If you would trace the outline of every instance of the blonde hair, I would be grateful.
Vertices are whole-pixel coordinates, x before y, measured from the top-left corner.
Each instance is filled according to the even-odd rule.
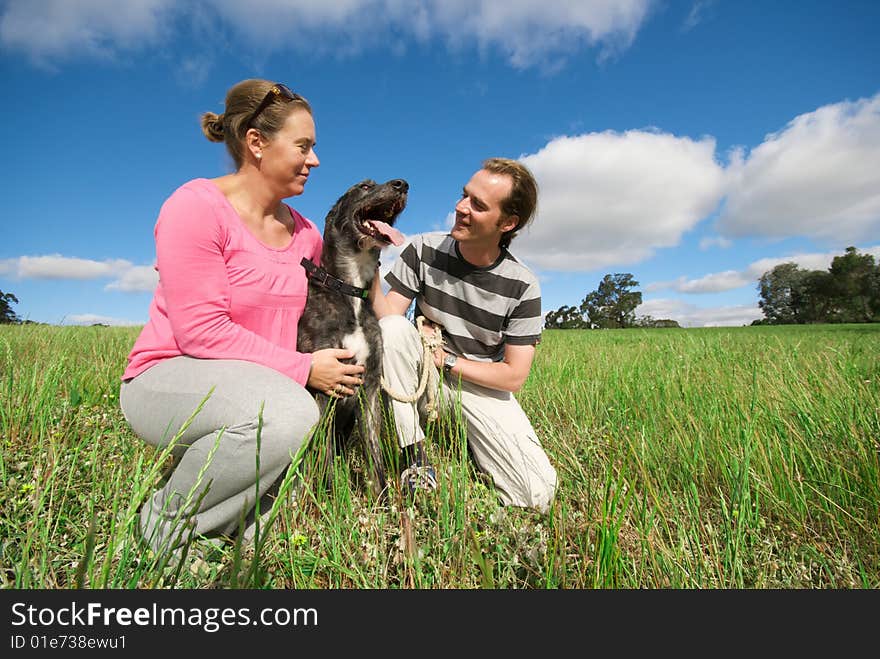
[[[293,99],[283,103],[270,102],[251,123],[250,118],[275,83],[262,79],[248,79],[237,83],[228,90],[225,101],[225,112],[219,115],[212,112],[206,112],[201,115],[201,126],[204,134],[211,142],[225,142],[227,150],[235,163],[237,169],[242,166],[244,159],[244,138],[249,128],[255,128],[268,139],[275,135],[282,127],[288,116],[295,110],[304,110],[312,114],[311,106],[306,99],[296,94]]]

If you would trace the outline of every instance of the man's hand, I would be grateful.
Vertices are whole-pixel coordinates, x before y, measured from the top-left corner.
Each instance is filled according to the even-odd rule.
[[[424,341],[431,342],[436,342],[437,346],[433,352],[433,361],[436,368],[442,369],[446,353],[442,345],[442,335],[440,327],[428,319],[423,319],[421,326],[421,333]]]

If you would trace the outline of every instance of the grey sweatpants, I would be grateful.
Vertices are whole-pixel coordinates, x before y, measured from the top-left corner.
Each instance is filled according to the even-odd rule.
[[[502,503],[546,512],[555,494],[557,476],[530,422],[513,394],[480,386],[457,378],[443,380],[442,390],[438,391],[439,373],[431,363],[428,387],[433,387],[437,397],[448,409],[460,406],[462,418],[466,421],[468,444],[478,467],[492,477]],[[424,350],[417,328],[403,316],[391,315],[380,319],[384,349],[384,376],[390,388],[398,393],[408,395],[417,390]],[[392,405],[400,446],[404,447],[424,439],[423,425],[427,417],[427,392],[416,404],[393,400]]]
[[[213,388],[213,392],[177,441],[173,452],[179,460],[166,483],[147,500],[141,510],[141,534],[155,551],[171,550],[186,540],[189,534],[231,533],[237,528],[242,510],[247,517],[256,502],[284,472],[319,416],[318,406],[305,388],[277,371],[248,361],[197,359],[183,356],[163,361],[121,385],[120,403],[124,416],[139,437],[156,448],[166,447]],[[259,461],[259,493],[257,489],[257,434],[261,405],[263,405]]]

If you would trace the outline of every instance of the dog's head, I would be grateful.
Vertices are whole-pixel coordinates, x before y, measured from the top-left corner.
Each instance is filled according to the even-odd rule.
[[[406,205],[409,185],[404,179],[396,179],[380,184],[368,178],[352,186],[341,196],[326,217],[324,234],[325,243],[332,242],[339,246],[346,245],[359,251],[364,251],[375,248],[383,248],[391,244],[400,245],[404,242],[404,236],[393,226]]]

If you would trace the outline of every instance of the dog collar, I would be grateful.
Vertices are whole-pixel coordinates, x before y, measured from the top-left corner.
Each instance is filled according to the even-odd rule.
[[[332,290],[354,297],[366,300],[369,294],[369,290],[365,288],[356,287],[346,283],[339,279],[331,275],[324,269],[316,265],[310,260],[304,257],[300,263],[307,271],[312,281],[325,288]]]

